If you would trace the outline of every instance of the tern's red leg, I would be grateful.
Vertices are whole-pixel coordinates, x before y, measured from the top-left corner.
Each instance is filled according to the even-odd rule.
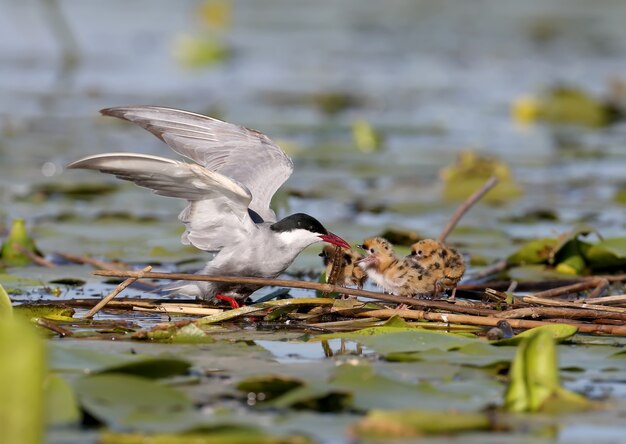
[[[227,296],[220,294],[219,294],[215,296],[216,299],[228,302],[232,309],[240,308],[241,306],[234,297]]]

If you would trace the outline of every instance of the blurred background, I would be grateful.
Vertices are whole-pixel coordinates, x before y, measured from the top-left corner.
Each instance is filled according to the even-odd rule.
[[[399,235],[436,236],[465,194],[491,174],[499,175],[503,185],[467,216],[449,240],[484,264],[510,253],[518,240],[558,234],[581,224],[590,225],[607,235],[624,234],[626,210],[626,128],[622,122],[626,73],[626,3],[618,0],[559,0],[518,2],[495,0],[420,0],[295,2],[288,0],[138,0],[95,2],[72,0],[0,1],[0,233],[13,217],[25,217],[43,252],[64,251],[135,261],[175,262],[202,255],[179,245],[178,236],[183,229],[175,219],[184,203],[152,195],[148,191],[93,172],[63,171],[64,164],[86,155],[111,151],[133,151],[173,157],[168,148],[148,133],[129,124],[98,116],[100,108],[132,104],[148,104],[183,108],[251,127],[266,133],[294,158],[296,171],[274,202],[282,214],[306,211],[352,242],[392,229]],[[321,267],[315,247],[296,262],[297,271]]]

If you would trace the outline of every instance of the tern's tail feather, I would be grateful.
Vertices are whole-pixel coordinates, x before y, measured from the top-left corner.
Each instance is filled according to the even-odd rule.
[[[202,288],[202,282],[176,281],[170,283],[160,287],[160,290],[168,293],[186,296],[192,296],[201,299],[206,299],[205,295]]]

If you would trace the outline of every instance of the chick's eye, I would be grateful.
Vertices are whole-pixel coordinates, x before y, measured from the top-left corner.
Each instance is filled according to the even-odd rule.
[[[370,253],[374,253],[375,252],[374,248],[370,248],[369,252],[370,250]]]
[[[418,250],[417,253],[417,254],[421,256],[422,254],[422,250]]]

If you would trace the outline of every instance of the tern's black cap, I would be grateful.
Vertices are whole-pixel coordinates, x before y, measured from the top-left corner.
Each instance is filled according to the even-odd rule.
[[[303,229],[315,233],[324,234],[328,234],[328,232],[319,221],[309,215],[302,213],[297,213],[286,217],[270,226],[273,231],[280,232],[286,232],[298,229]]]

